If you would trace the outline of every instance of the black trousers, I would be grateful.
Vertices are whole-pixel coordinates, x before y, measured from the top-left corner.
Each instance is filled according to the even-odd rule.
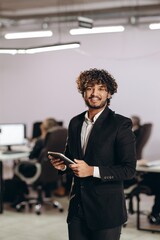
[[[116,228],[97,230],[93,230],[89,229],[86,223],[85,218],[82,212],[76,216],[73,217],[71,221],[71,222],[68,223],[68,230],[69,240],[108,240],[118,240],[120,239],[121,231],[122,226],[114,227]]]

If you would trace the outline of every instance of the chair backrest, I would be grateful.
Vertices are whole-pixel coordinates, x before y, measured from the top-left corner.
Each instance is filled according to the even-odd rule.
[[[152,124],[151,123],[147,123],[141,126],[141,127],[139,136],[136,139],[136,147],[137,155],[137,159],[139,159],[143,158],[142,153],[143,153],[143,149],[146,144],[148,141],[151,135],[152,128]]]
[[[41,174],[41,165],[40,163],[31,161],[32,162],[25,161],[21,161],[15,166],[14,170],[14,174],[17,176],[28,185],[35,183],[37,181]]]
[[[65,147],[67,136],[67,129],[63,127],[57,126],[58,127],[54,127],[52,131],[48,132],[45,140],[45,144],[44,148],[41,153],[39,159],[38,159],[41,164],[42,168],[42,172],[40,177],[40,181],[44,183],[46,183],[58,181],[58,180],[60,177],[57,173],[57,171],[51,164],[47,156],[47,152],[50,151],[62,152],[63,153],[65,149]]]
[[[37,122],[33,123],[32,134],[32,139],[39,137],[41,135],[41,131],[40,126],[42,123],[42,121]]]

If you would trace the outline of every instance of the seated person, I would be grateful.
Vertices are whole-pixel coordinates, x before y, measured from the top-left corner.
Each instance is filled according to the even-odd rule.
[[[46,118],[42,123],[40,126],[41,131],[41,135],[35,140],[35,144],[31,152],[30,151],[29,159],[37,159],[39,158],[41,153],[45,146],[45,141],[47,133],[50,132],[54,131],[54,128],[55,130],[57,126],[61,128],[56,120],[52,118]],[[60,187],[59,185],[56,189],[56,187],[55,185],[56,190],[54,191],[54,195],[58,196],[62,196],[67,195],[69,191],[68,188],[70,188],[71,182],[70,184],[70,180],[66,179],[65,182],[66,183],[59,182]],[[45,193],[46,197],[50,197],[51,193],[50,189],[51,189],[50,183],[45,186]]]
[[[134,136],[135,134],[137,141],[140,134],[141,126],[141,121],[139,117],[137,116],[133,116],[131,117],[132,123],[132,131],[134,132]]]
[[[12,200],[12,207],[15,207],[18,203],[23,201],[24,199],[25,201],[25,195],[29,193],[28,190],[28,188],[25,182],[21,180],[18,176],[14,174],[13,178],[9,181],[6,181],[5,184],[5,200],[9,199],[9,195],[8,193],[12,187],[17,190],[13,191],[15,196]],[[47,132],[53,128],[54,127],[58,125],[58,124],[55,119],[51,118],[46,118],[42,123],[40,129],[41,127],[41,135],[35,142],[35,144],[29,155],[29,159],[37,159],[39,156],[44,146],[44,143]],[[23,165],[21,165],[21,172],[24,173],[29,177],[31,175],[33,175],[32,170],[34,171],[33,166],[25,164]]]
[[[142,179],[140,183],[140,185],[144,185],[149,187],[151,190],[151,194],[155,195],[154,202],[153,207],[152,205],[152,210],[149,216],[148,217],[150,223],[160,225],[160,190],[159,186],[160,178],[160,174],[158,173],[146,173],[142,175]],[[132,129],[135,135],[136,139],[136,150],[138,147],[139,142],[139,138],[141,131],[141,122],[139,117],[137,116],[132,116],[132,122],[133,126]],[[137,182],[136,178],[132,180],[130,180],[124,181],[124,188],[126,188],[136,183]],[[137,164],[141,165],[142,164],[144,163],[144,160],[138,158]]]
[[[42,123],[40,126],[41,132],[41,136],[36,139],[35,142],[34,146],[31,152],[30,151],[29,159],[35,159],[35,158],[37,159],[40,155],[42,148],[43,150],[46,135],[48,131],[52,129],[53,127],[58,126],[58,124],[56,120],[52,118],[46,118]]]

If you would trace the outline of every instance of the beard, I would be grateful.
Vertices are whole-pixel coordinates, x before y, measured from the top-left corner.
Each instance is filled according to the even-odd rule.
[[[107,104],[107,99],[103,101],[98,105],[97,105],[89,104],[91,103],[87,100],[85,100],[86,105],[90,108],[93,109],[100,109],[106,106]]]

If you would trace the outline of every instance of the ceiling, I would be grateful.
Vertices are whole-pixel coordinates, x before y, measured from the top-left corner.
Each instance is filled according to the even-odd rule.
[[[103,23],[108,24],[116,22],[123,23],[127,23],[133,24],[160,21],[160,0],[123,0],[119,1],[115,0],[108,0],[104,1],[98,0],[0,0],[0,32],[1,34],[7,31],[14,31],[12,30],[22,31],[27,28],[31,30],[37,28],[37,30],[40,26],[47,27],[50,25],[58,23],[64,23],[68,22],[77,23],[78,16],[87,17],[93,19],[95,25],[101,24]]]

